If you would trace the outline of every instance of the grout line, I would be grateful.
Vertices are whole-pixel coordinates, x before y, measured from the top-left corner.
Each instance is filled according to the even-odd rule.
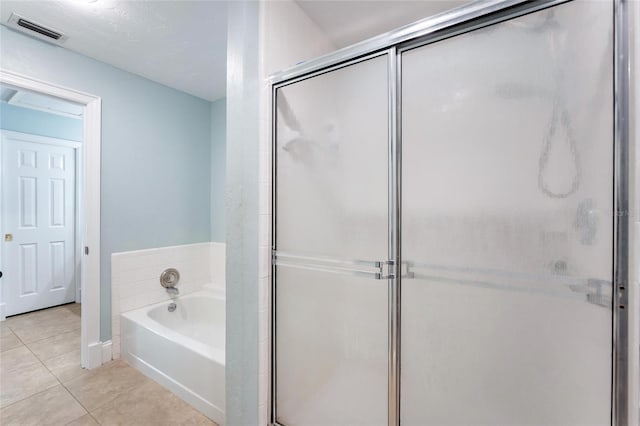
[[[96,423],[100,424],[91,414],[89,409],[76,397],[66,385],[67,384],[63,383],[52,371],[52,373],[56,378],[61,385],[65,390],[66,392],[70,394],[73,399],[77,401],[77,402],[86,412],[83,416],[87,414],[89,414],[96,422]],[[68,381],[72,382],[81,377],[82,376],[78,376]],[[76,420],[78,419],[74,419],[74,421]],[[46,365],[45,368],[47,368]]]
[[[39,364],[50,374],[54,377],[58,384],[63,385],[60,381],[44,364],[33,352],[26,344],[22,344],[34,357]],[[58,385],[54,385],[41,390],[36,392],[32,394],[26,396],[2,408],[3,410],[8,407],[14,404],[25,400],[48,390]],[[18,337],[19,341],[21,339]]]
[[[86,412],[83,416],[89,414],[96,422],[96,423],[100,424],[91,414],[91,413],[88,408],[84,406],[80,400],[70,391],[64,383],[58,379],[61,385],[65,390]],[[78,419],[74,419],[73,421],[77,420]],[[78,417],[78,418],[82,417],[82,416]]]
[[[39,342],[43,340],[59,336],[60,335],[68,333],[79,330],[81,330],[81,326],[77,328],[71,329],[63,331],[61,331],[50,336],[42,338],[37,340],[31,341],[27,343],[24,342],[22,343],[26,345]],[[13,333],[17,336],[18,336],[14,331]]]
[[[4,410],[10,407],[15,404],[23,401],[30,398],[50,390],[59,385],[56,384],[47,388],[34,393],[23,398],[19,400],[17,400],[1,408],[0,407],[0,411]]]
[[[60,386],[87,412],[78,418],[88,414],[99,424],[100,424],[91,414],[89,410],[82,404],[60,379],[55,373],[44,364],[43,360],[38,357],[32,350],[13,330],[10,325],[8,326],[11,331],[18,339],[45,369],[48,373],[52,375]],[[3,409],[12,405],[18,402],[23,401],[33,396],[46,391],[56,386],[55,385],[35,393],[12,403],[3,408]],[[76,329],[69,331],[65,332],[49,337],[54,337],[58,335],[65,334],[77,330]],[[41,339],[30,343],[35,343],[39,341],[45,339]],[[75,418],[72,422],[76,420]]]

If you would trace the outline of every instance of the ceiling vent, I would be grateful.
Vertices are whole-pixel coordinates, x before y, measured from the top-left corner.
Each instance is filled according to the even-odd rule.
[[[30,19],[25,18],[15,13],[12,13],[7,22],[8,26],[26,34],[51,43],[60,44],[64,43],[68,37],[59,31],[45,26]]]

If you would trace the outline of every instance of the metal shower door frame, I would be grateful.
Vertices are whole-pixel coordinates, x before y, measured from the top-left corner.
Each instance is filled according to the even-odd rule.
[[[401,242],[401,125],[401,55],[403,51],[438,41],[574,0],[488,0],[475,2],[434,16],[306,62],[271,76],[272,210],[272,253],[277,251],[276,208],[277,186],[277,147],[276,143],[277,89],[291,84],[383,55],[388,56],[389,113],[388,216],[388,261],[391,266],[388,286],[388,426],[400,426],[400,312],[402,269]],[[612,350],[611,425],[628,426],[629,369],[628,350],[629,216],[629,79],[629,45],[628,0],[612,0],[614,25],[614,54],[613,60],[614,80],[614,168],[613,227],[614,234],[612,284]],[[270,420],[272,426],[287,426],[277,423],[276,410],[277,395],[276,380],[276,264],[272,262],[270,290]]]

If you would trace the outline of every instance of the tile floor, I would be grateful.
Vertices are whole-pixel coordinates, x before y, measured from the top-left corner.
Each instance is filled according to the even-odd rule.
[[[71,304],[9,318],[0,324],[0,424],[4,426],[61,425],[216,425],[212,421],[155,382],[138,372],[123,361],[114,361],[92,370],[85,370],[80,367],[80,304]]]

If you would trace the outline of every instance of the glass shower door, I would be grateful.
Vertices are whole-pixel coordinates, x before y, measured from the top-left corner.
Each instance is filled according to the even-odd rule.
[[[276,171],[275,181],[276,235],[274,259],[275,263],[275,386],[276,420],[283,425],[387,425],[388,318],[386,260],[388,256],[388,171],[389,113],[388,56],[383,55],[281,87],[276,92]]]
[[[613,220],[611,212],[613,183],[612,2],[571,2],[403,52],[402,56],[402,257],[413,277],[401,280],[401,423],[405,425],[610,425],[612,316],[611,299]]]

